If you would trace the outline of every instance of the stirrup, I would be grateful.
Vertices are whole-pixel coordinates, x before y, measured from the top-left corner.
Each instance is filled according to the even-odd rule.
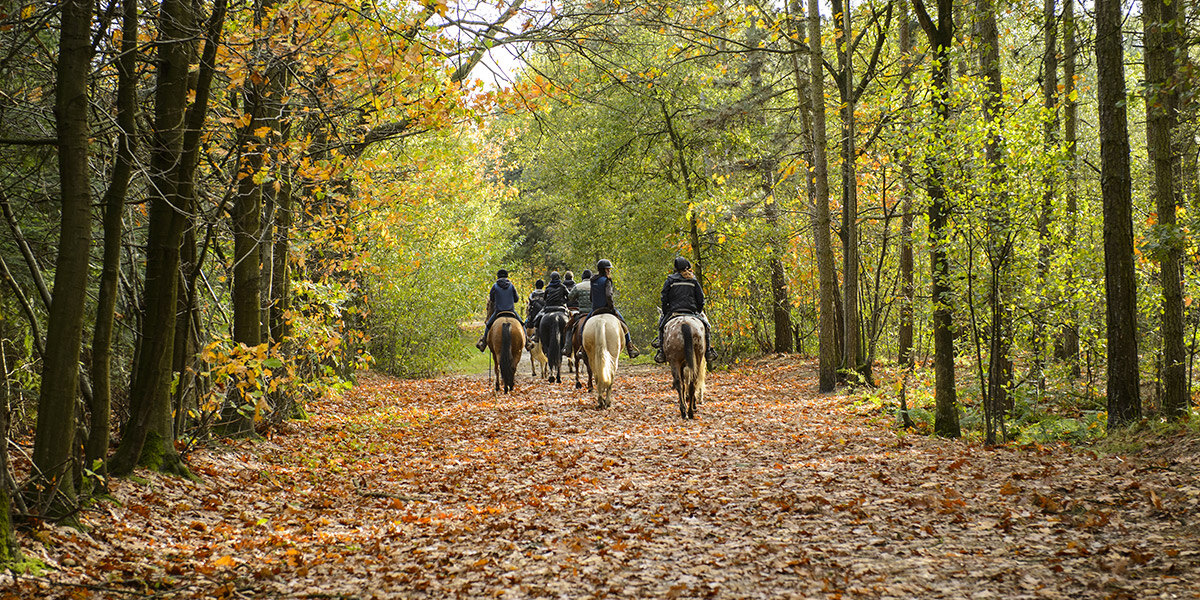
[[[661,364],[666,362],[666,358],[664,353],[662,349],[660,348],[653,358],[654,362]]]

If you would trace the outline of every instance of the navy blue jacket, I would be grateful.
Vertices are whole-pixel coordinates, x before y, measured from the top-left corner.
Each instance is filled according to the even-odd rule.
[[[613,294],[613,283],[611,278],[602,275],[594,277],[591,283],[590,292],[593,313],[601,309],[606,308],[616,310],[612,300]]]
[[[498,279],[491,289],[489,295],[489,305],[491,308],[490,314],[494,314],[507,311],[515,313],[515,305],[518,301],[518,295],[515,287],[507,278],[502,279]]]

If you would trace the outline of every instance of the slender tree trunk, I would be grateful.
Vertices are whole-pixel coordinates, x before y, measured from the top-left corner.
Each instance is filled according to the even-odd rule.
[[[856,121],[855,116],[856,99],[855,95],[853,59],[851,55],[853,38],[851,7],[840,0],[833,0],[834,22],[841,35],[837,45],[840,76],[842,138],[841,142],[842,184],[843,300],[843,313],[842,368],[848,371],[860,372],[861,368],[861,326],[858,301],[859,297],[859,253],[857,181],[855,144]]]
[[[836,387],[839,356],[836,299],[839,294],[832,247],[832,231],[829,201],[827,145],[824,76],[820,23],[819,0],[808,0],[808,28],[810,67],[810,105],[812,117],[812,177],[815,193],[812,199],[814,218],[814,233],[818,267],[820,299],[819,324],[819,388],[821,392],[832,392]]]
[[[1096,0],[1096,58],[1101,156],[1101,187],[1104,210],[1104,228],[1107,340],[1107,387],[1108,421],[1110,429],[1139,420],[1142,414],[1140,394],[1136,323],[1137,315],[1132,216],[1132,190],[1126,105],[1121,0]]]
[[[1064,0],[1062,21],[1063,25],[1063,121],[1064,141],[1068,157],[1066,177],[1066,209],[1070,230],[1067,242],[1072,252],[1077,238],[1076,226],[1078,209],[1076,176],[1077,158],[1078,103],[1076,97],[1076,53],[1074,12],[1076,0]],[[1067,260],[1064,276],[1067,282],[1068,304],[1066,322],[1062,330],[1062,352],[1070,367],[1071,376],[1077,379],[1081,376],[1079,353],[1078,315],[1073,299],[1074,282],[1073,260]]]
[[[71,473],[76,456],[76,404],[79,382],[79,360],[84,317],[85,290],[87,286],[91,238],[91,204],[88,135],[88,97],[92,52],[90,41],[92,0],[65,0],[62,5],[60,49],[57,71],[55,113],[57,128],[62,217],[41,381],[33,455],[33,462],[43,477],[37,484],[40,506],[47,506],[53,515],[63,515],[75,501],[76,489]]]
[[[950,282],[949,246],[951,235],[949,223],[950,207],[943,179],[944,167],[941,158],[931,157],[928,162],[927,192],[931,199],[929,211],[929,227],[933,314],[935,385],[935,433],[940,436],[954,438],[960,437],[954,361],[953,297]],[[913,0],[918,18],[929,39],[933,54],[932,96],[939,130],[944,134],[949,117],[950,53],[954,39],[953,0],[937,0],[938,23],[933,22],[922,0]]]
[[[90,412],[90,431],[85,450],[85,460],[88,466],[102,474],[110,441],[111,403],[111,371],[112,335],[120,274],[123,228],[124,204],[132,172],[137,131],[136,65],[137,53],[138,9],[136,0],[123,0],[121,55],[117,61],[118,80],[117,103],[118,146],[116,159],[110,183],[102,203],[104,238],[102,271],[99,283],[95,325],[93,334],[91,371],[93,396]]]
[[[1007,178],[1003,162],[1003,93],[1000,64],[999,39],[993,0],[978,0],[976,6],[980,69],[985,81],[982,102],[984,118],[988,132],[985,141],[985,158],[988,168],[989,223],[988,256],[994,281],[991,287],[991,334],[989,342],[988,388],[985,407],[989,414],[986,444],[996,444],[996,425],[1003,423],[1004,412],[1008,405],[1007,396],[1012,370],[1010,352],[1012,329],[1006,300],[1011,287],[1007,281],[1012,235],[1012,226],[1008,207]]]
[[[1044,369],[1047,341],[1046,317],[1050,310],[1050,303],[1045,293],[1054,249],[1052,243],[1050,227],[1052,223],[1056,181],[1052,173],[1047,171],[1042,180],[1043,193],[1038,224],[1039,239],[1038,284],[1042,290],[1040,306],[1035,322],[1034,341],[1034,365],[1039,389],[1045,389]],[[1057,36],[1055,0],[1045,0],[1043,7],[1043,40],[1042,89],[1043,105],[1048,115],[1043,127],[1043,143],[1048,153],[1057,142],[1058,122],[1056,113],[1058,105]]]
[[[145,283],[138,363],[131,389],[131,413],[116,453],[110,461],[110,470],[117,475],[130,473],[138,465],[180,474],[187,474],[173,447],[172,397],[169,392],[173,354],[181,239],[191,207],[187,193],[180,193],[177,168],[186,168],[184,156],[185,119],[189,88],[189,70],[195,36],[193,4],[185,0],[163,0],[158,19],[160,37],[157,47],[154,130],[151,153],[149,228],[146,246]],[[198,85],[194,110],[207,109],[207,92]]]
[[[1148,152],[1154,175],[1154,188],[1159,225],[1157,235],[1161,248],[1156,254],[1161,266],[1162,294],[1163,382],[1165,390],[1160,404],[1163,411],[1170,418],[1179,418],[1186,413],[1188,405],[1187,380],[1187,359],[1184,340],[1183,273],[1183,241],[1178,231],[1176,208],[1180,201],[1180,188],[1176,178],[1180,164],[1179,157],[1172,147],[1177,106],[1176,55],[1179,45],[1176,2],[1163,0],[1143,0],[1144,52],[1146,80],[1147,140]]]
[[[903,176],[903,191],[899,256],[901,283],[901,294],[899,311],[898,348],[897,354],[898,364],[905,369],[911,370],[915,365],[913,353],[914,331],[914,310],[913,303],[915,295],[914,276],[913,233],[913,186],[915,175],[909,154],[903,153],[901,159],[901,168]],[[904,109],[905,114],[910,113],[913,105],[913,91],[911,87],[911,73],[914,63],[912,56],[914,48],[911,33],[911,19],[908,11],[909,3],[902,0],[899,33],[900,49],[904,57],[902,61],[904,72],[901,83],[905,90]]]
[[[14,530],[12,519],[13,490],[9,483],[13,480],[11,476],[8,450],[11,397],[10,387],[17,354],[10,341],[17,338],[11,319],[0,319],[0,567],[7,567],[24,561]]]

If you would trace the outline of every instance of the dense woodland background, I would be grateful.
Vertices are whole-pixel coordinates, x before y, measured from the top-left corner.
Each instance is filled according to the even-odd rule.
[[[898,419],[948,437],[974,435],[993,445],[1038,432],[1085,438],[1147,417],[1173,419],[1190,415],[1200,317],[1191,300],[1200,268],[1192,227],[1200,211],[1195,53],[1200,13],[1190,2],[871,0],[856,3],[650,2],[343,3],[339,1],[71,0],[60,3],[4,3],[0,15],[0,274],[1,407],[0,428],[20,442],[13,470],[3,452],[0,505],[24,516],[68,517],[112,475],[143,466],[189,476],[182,454],[213,436],[237,436],[304,413],[305,401],[350,385],[356,370],[370,367],[409,377],[437,373],[466,360],[492,275],[499,266],[513,270],[523,296],[550,269],[582,271],[601,257],[614,261],[620,307],[643,345],[652,335],[659,288],[674,255],[690,256],[706,289],[723,362],[770,352],[807,354],[819,360],[821,390],[868,383],[863,394],[899,403]],[[489,74],[486,54],[520,57]],[[869,387],[890,364],[900,367],[882,388]]]

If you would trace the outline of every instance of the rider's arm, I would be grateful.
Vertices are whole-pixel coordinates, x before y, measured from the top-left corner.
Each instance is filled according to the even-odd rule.
[[[694,285],[694,295],[697,308],[697,312],[704,312],[705,297],[704,293],[698,281],[696,281]]]

